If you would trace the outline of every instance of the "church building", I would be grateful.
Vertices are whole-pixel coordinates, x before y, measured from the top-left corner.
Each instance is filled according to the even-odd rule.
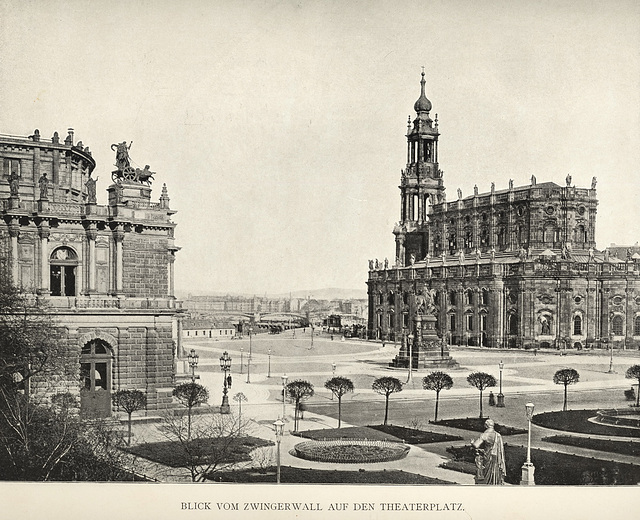
[[[160,410],[169,407],[172,401],[177,314],[181,312],[181,302],[174,297],[174,259],[179,248],[175,246],[173,214],[165,184],[156,203],[151,200],[153,175],[148,166],[142,169],[133,167],[126,142],[111,145],[116,157],[115,171],[101,175],[111,175],[107,205],[97,204],[95,162],[88,147],[74,140],[74,132],[71,128],[63,141],[56,131],[50,139],[42,139],[38,130],[28,137],[0,135],[0,257],[15,285],[45,301],[55,321],[64,330],[63,342],[75,375],[68,381],[57,381],[50,392],[70,392],[79,398],[82,415],[104,417],[112,412],[112,393],[121,389],[136,389],[146,392],[149,410]]]
[[[595,231],[598,205],[595,176],[589,187],[575,187],[569,174],[561,185],[551,181],[540,182],[532,175],[530,185],[516,187],[510,179],[506,189],[498,189],[493,182],[489,192],[481,194],[476,186],[472,195],[464,197],[459,188],[455,200],[447,200],[438,152],[439,126],[437,114],[431,119],[432,104],[426,96],[423,72],[420,97],[413,106],[417,116],[408,124],[406,164],[400,178],[400,219],[393,229],[396,247],[396,261],[369,260],[368,296],[369,306],[368,333],[371,338],[405,343],[412,331],[417,295],[428,295],[433,302],[438,334],[448,344],[509,348],[605,348],[612,343],[615,348],[640,347],[640,255],[629,250],[622,256],[618,250],[596,250]]]

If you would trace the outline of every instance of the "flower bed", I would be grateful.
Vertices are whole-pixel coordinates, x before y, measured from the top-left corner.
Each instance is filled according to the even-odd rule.
[[[392,442],[358,439],[346,439],[342,440],[308,441],[295,445],[291,453],[298,458],[318,462],[341,463],[373,463],[394,461],[406,456],[410,448],[406,444]]]

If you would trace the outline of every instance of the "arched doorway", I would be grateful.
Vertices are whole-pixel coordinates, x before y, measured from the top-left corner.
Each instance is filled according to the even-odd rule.
[[[104,340],[95,339],[86,343],[82,348],[80,359],[81,377],[81,388],[80,392],[81,402],[81,412],[83,416],[101,418],[111,416],[111,385],[112,357],[110,347]]]

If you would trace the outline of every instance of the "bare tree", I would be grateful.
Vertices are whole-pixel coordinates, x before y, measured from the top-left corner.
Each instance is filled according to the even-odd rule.
[[[242,402],[247,402],[248,400],[244,393],[240,392],[239,392],[235,394],[234,393],[233,400],[237,402],[238,402],[239,410],[239,417],[241,417],[242,413]]]
[[[341,376],[336,376],[326,381],[324,385],[326,389],[330,390],[338,399],[338,410],[339,414],[338,421],[338,428],[342,427],[341,426],[341,400],[342,396],[349,392],[354,392],[354,386],[353,382],[349,379]]]
[[[564,384],[564,396],[563,411],[567,411],[567,391],[568,385],[573,384],[579,382],[579,373],[575,369],[571,368],[566,368],[557,371],[553,377],[553,382],[556,384]]]
[[[306,400],[314,395],[314,387],[310,382],[303,380],[296,380],[287,384],[285,388],[287,396],[295,402],[294,423],[294,430],[296,433],[298,429],[300,405],[302,400]]]
[[[207,388],[194,382],[188,382],[177,386],[173,391],[173,395],[188,409],[188,421],[187,438],[190,438],[191,426],[191,413],[193,407],[207,402],[209,395]]]
[[[392,393],[402,392],[403,386],[402,382],[396,378],[388,376],[384,376],[374,380],[372,384],[372,389],[377,393],[385,396],[385,414],[383,424],[387,426],[388,416],[389,398]]]
[[[475,387],[479,390],[480,394],[480,413],[479,417],[482,418],[483,417],[482,398],[482,394],[483,390],[487,388],[496,386],[497,381],[496,381],[495,377],[487,373],[481,372],[473,372],[467,377],[467,381],[470,385]]]
[[[165,438],[173,444],[174,456],[173,465],[187,470],[193,482],[203,482],[213,473],[227,468],[237,463],[235,452],[248,432],[248,423],[233,414],[223,414],[211,413],[200,415],[193,419],[193,425],[186,424],[184,415],[175,415],[167,414],[158,428]]]
[[[128,439],[127,444],[131,445],[132,427],[132,414],[137,411],[146,408],[147,402],[147,397],[141,390],[119,390],[112,395],[113,404],[123,409],[128,415]]]
[[[636,402],[636,407],[640,407],[640,365],[633,365],[627,369],[625,374],[625,378],[630,379],[634,379],[638,381],[639,389],[637,393]]]
[[[423,378],[423,388],[426,390],[432,390],[436,392],[435,415],[434,422],[437,422],[439,401],[439,394],[441,390],[449,390],[453,385],[453,380],[448,374],[441,371],[436,371],[429,374]]]

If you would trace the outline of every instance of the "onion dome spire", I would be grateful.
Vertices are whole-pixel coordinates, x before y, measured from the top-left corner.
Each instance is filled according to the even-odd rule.
[[[426,96],[425,91],[425,85],[426,83],[425,78],[425,74],[424,69],[421,74],[422,78],[421,79],[421,93],[419,99],[415,102],[414,106],[414,110],[418,113],[425,112],[428,114],[432,108],[432,104]]]

